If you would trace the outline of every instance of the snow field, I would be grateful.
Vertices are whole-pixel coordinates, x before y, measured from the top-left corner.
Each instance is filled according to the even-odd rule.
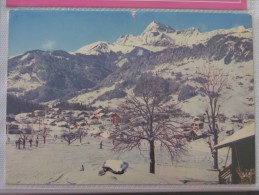
[[[56,140],[50,137],[44,146],[42,138],[39,141],[39,147],[37,148],[34,141],[32,149],[27,142],[25,151],[16,149],[14,144],[15,136],[11,136],[11,141],[6,145],[7,155],[6,168],[7,172],[7,176],[6,180],[7,184],[181,184],[183,180],[188,180],[191,184],[200,183],[217,183],[217,172],[213,171],[209,171],[212,159],[206,141],[202,139],[189,143],[188,148],[189,150],[179,161],[172,164],[166,151],[160,146],[156,146],[156,174],[149,174],[149,168],[148,145],[143,143],[141,152],[135,149],[129,152],[117,153],[111,151],[113,146],[112,141],[104,137],[92,137],[89,135],[83,139],[82,145],[77,141],[68,146],[67,143],[58,139]],[[121,160],[129,163],[129,167],[123,175],[115,175],[108,172],[103,176],[98,176],[98,171],[100,171],[104,162],[110,159]],[[220,158],[220,164],[224,163],[225,153]],[[99,145],[102,140],[103,145],[103,149],[100,149]],[[85,171],[79,171],[83,164]]]

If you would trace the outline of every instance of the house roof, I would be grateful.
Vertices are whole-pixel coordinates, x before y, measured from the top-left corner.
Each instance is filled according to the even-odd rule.
[[[113,117],[115,116],[119,117],[120,116],[116,113],[113,113],[109,116]]]
[[[89,117],[91,118],[89,119],[97,119],[97,116],[93,115]]]
[[[228,146],[232,144],[248,138],[255,136],[255,123],[250,123],[242,129],[237,131],[233,134],[222,141],[219,144],[215,145],[216,150],[217,149]]]
[[[34,113],[43,113],[45,111],[43,110],[35,110]]]
[[[99,114],[97,113],[103,112],[103,109],[100,108],[96,110],[95,109],[94,114]]]
[[[97,117],[101,117],[105,115],[104,113],[100,113],[96,114]]]
[[[204,132],[200,130],[193,130],[189,131],[191,132],[198,136],[202,136]]]

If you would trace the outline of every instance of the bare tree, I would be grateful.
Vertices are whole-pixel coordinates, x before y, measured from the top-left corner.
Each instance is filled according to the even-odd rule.
[[[219,128],[217,123],[217,119],[220,113],[220,106],[219,101],[221,97],[222,93],[222,91],[227,85],[227,77],[224,73],[222,69],[217,68],[212,65],[208,65],[199,69],[196,73],[198,78],[197,80],[200,86],[200,89],[203,94],[205,94],[208,99],[209,103],[208,108],[205,110],[207,117],[209,127],[209,131],[213,134],[213,143],[212,141],[208,141],[209,146],[211,150],[212,156],[214,160],[214,169],[218,169],[218,155],[217,150],[214,149],[214,146],[218,144],[218,136]]]
[[[87,134],[88,129],[85,125],[84,127],[77,124],[75,125],[77,129],[76,134],[78,135],[80,142],[81,144],[82,142],[82,138],[86,136]]]
[[[68,144],[69,145],[79,138],[78,134],[74,132],[70,132],[66,133],[63,133],[61,136],[61,138],[67,142]]]
[[[135,89],[135,93],[138,96],[128,95],[118,109],[118,113],[125,117],[130,119],[130,129],[122,130],[118,127],[114,130],[112,134],[116,139],[114,146],[114,151],[129,151],[135,148],[141,149],[141,144],[146,141],[149,145],[150,173],[155,173],[155,148],[157,144],[162,145],[168,152],[172,161],[177,159],[185,150],[185,139],[183,139],[182,134],[175,128],[175,121],[170,120],[169,112],[163,102],[166,92],[168,91],[166,82],[162,78],[145,73],[138,79]]]
[[[49,135],[50,133],[50,129],[45,127],[39,131],[39,135],[43,137],[44,143],[45,144],[46,143],[46,139]]]

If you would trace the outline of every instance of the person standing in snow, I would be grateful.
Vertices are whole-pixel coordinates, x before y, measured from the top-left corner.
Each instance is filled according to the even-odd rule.
[[[30,137],[29,144],[30,142],[30,147],[32,147],[32,139]]]
[[[100,143],[100,149],[102,149],[103,143],[102,145],[102,140]]]
[[[21,141],[22,140],[18,139],[18,144],[17,142],[18,146],[19,151],[20,149]]]
[[[82,164],[80,171],[84,171],[84,166]]]
[[[38,139],[36,139],[36,147],[38,147]]]
[[[25,149],[26,140],[24,138],[23,141],[23,149]]]
[[[18,148],[18,140],[15,141],[16,148]]]

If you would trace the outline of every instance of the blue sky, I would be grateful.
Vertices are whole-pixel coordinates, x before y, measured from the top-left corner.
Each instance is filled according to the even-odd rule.
[[[179,12],[157,12],[139,11],[136,13],[136,17],[132,17],[132,13],[129,11],[53,11],[39,10],[37,11],[27,10],[21,11],[10,11],[9,36],[9,56],[18,55],[30,50],[40,49],[41,50],[57,50],[74,51],[85,45],[93,42],[102,40],[103,41],[113,42],[122,35],[131,34],[137,35],[141,33],[149,23],[155,20],[168,25],[178,30],[194,27],[198,28],[202,31],[210,31],[216,29],[222,28],[226,29],[241,25],[243,25],[247,28],[251,28],[251,17],[247,14],[215,13],[201,13]]]

